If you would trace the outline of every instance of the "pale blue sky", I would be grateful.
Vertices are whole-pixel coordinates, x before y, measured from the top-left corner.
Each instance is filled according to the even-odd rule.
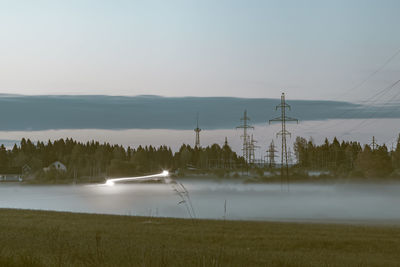
[[[334,99],[338,97],[349,100],[357,100],[387,86],[400,78],[400,55],[355,92],[342,95],[379,67],[400,48],[400,1],[395,0],[299,1],[216,0],[180,1],[105,1],[99,0],[39,1],[0,0],[0,93],[39,94],[101,94],[124,95],[153,94],[167,96],[226,96],[249,97],[279,97],[281,91],[285,91],[292,99]]]

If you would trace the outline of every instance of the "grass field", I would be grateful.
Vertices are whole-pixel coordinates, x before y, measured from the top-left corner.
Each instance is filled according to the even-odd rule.
[[[304,223],[283,223],[211,220],[192,220],[102,215],[20,210],[0,209],[0,266],[216,266],[400,266],[400,226],[343,225]]]

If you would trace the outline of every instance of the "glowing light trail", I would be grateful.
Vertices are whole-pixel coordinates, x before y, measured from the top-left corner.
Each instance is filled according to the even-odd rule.
[[[105,185],[109,186],[113,186],[117,182],[133,181],[137,181],[156,180],[163,179],[165,183],[170,185],[175,193],[179,196],[181,200],[180,200],[178,204],[185,204],[188,213],[191,218],[196,218],[196,215],[188,191],[183,184],[174,180],[169,177],[169,173],[166,169],[162,173],[151,175],[135,177],[123,177],[119,178],[107,179]]]
[[[162,173],[158,174],[144,176],[134,177],[123,177],[119,178],[107,179],[105,185],[112,186],[117,182],[134,181],[139,181],[154,180],[158,180],[154,178],[164,178],[164,179],[169,176],[169,172],[166,170],[165,169]]]

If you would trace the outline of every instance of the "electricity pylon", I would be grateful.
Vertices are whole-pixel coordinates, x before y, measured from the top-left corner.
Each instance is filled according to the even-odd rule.
[[[248,121],[251,119],[248,117],[247,116],[247,110],[244,111],[244,116],[239,120],[243,121],[243,124],[235,128],[240,129],[238,128],[243,129],[243,135],[241,136],[243,139],[243,149],[242,147],[243,153],[243,157],[248,164],[249,162],[249,143],[247,131],[249,129],[254,129],[254,127],[250,125],[248,125]]]
[[[275,148],[275,146],[273,140],[272,140],[267,151],[265,152],[267,152],[268,164],[270,165],[267,165],[271,168],[275,166],[275,155],[276,157],[275,153],[278,152]]]
[[[286,116],[286,109],[291,110],[290,105],[288,105],[285,101],[285,95],[283,92],[281,96],[281,104],[276,106],[276,110],[281,109],[281,116],[273,119],[269,120],[269,124],[271,124],[271,122],[281,122],[281,131],[277,133],[277,137],[280,135],[282,139],[281,161],[281,181],[283,180],[284,174],[285,169],[286,171],[286,177],[288,184],[289,182],[289,177],[288,158],[287,143],[286,138],[287,136],[291,136],[291,133],[286,130],[286,122],[294,121],[298,123],[297,119]]]
[[[197,113],[197,126],[194,130],[196,134],[195,141],[195,147],[198,148],[200,147],[200,135],[201,129],[199,127],[199,116]]]
[[[293,157],[293,151],[292,153],[290,146],[288,149],[288,164],[293,165],[293,160],[292,155]]]
[[[378,147],[377,143],[376,142],[375,136],[373,136],[372,141],[372,143],[370,145],[372,146],[372,150],[375,151]]]
[[[253,134],[252,133],[249,143],[249,162],[251,163],[255,163],[255,149],[258,148],[260,147],[254,144],[258,142],[253,138]]]
[[[225,137],[225,139],[224,146],[227,147],[229,146],[227,137]]]

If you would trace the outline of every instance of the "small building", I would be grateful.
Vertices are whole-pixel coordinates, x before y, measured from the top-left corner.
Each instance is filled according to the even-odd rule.
[[[313,177],[317,177],[323,175],[330,175],[330,172],[328,171],[308,171],[308,176]]]
[[[51,164],[47,167],[46,167],[42,169],[46,172],[52,169],[54,169],[58,171],[65,172],[67,171],[67,167],[62,163],[59,161],[57,161]]]
[[[21,182],[22,180],[22,175],[20,174],[0,174],[0,181],[3,182]]]
[[[21,171],[22,169],[22,174],[25,175],[29,175],[32,171],[31,167],[27,164],[26,164],[22,166]]]

